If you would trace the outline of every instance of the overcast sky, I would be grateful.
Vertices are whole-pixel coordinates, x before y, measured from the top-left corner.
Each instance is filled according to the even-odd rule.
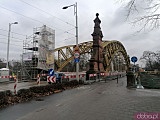
[[[56,38],[55,40],[56,44],[56,48],[62,46],[66,45],[75,44],[75,24],[74,7],[71,7],[65,10],[62,7],[73,4],[77,1],[78,7],[78,23],[79,43],[92,40],[92,36],[91,35],[93,31],[95,15],[97,13],[99,13],[99,17],[101,20],[101,28],[104,36],[102,40],[116,40],[121,41],[128,53],[130,57],[135,56],[139,59],[142,55],[144,51],[151,51],[155,52],[159,49],[160,45],[158,41],[159,39],[158,33],[159,35],[160,30],[155,30],[148,32],[143,32],[135,34],[138,28],[131,25],[129,21],[126,21],[126,12],[123,7],[122,3],[117,3],[118,0],[100,0],[96,1],[90,0],[76,0],[78,1],[70,0],[12,0],[0,0],[0,18],[1,16],[0,23],[0,58],[6,58],[7,50],[7,40],[9,24],[16,21],[19,23],[16,25],[12,25],[11,28],[12,33],[11,34],[10,52],[9,59],[14,60],[20,59],[20,55],[23,51],[23,40],[25,40],[27,36],[31,36],[33,33],[33,28],[40,27],[43,25],[46,25],[51,28],[55,30],[56,34]]]

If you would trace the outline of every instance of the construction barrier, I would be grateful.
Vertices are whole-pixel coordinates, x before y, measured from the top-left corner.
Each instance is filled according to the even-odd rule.
[[[47,76],[47,74],[41,74],[41,76]]]
[[[89,80],[96,80],[97,78],[97,74],[89,74]]]
[[[12,78],[14,76],[0,76],[0,78]]]
[[[100,80],[98,81],[105,80],[105,82],[108,78],[108,80],[117,79],[117,78],[126,76],[126,72],[110,72],[106,73],[102,72],[104,73],[101,73],[97,74],[99,73],[95,74],[89,74],[89,80]]]
[[[85,78],[86,74],[80,74],[79,76],[79,80],[85,81]]]
[[[104,80],[106,75],[106,73],[100,73],[99,80]]]
[[[98,78],[98,74],[89,74],[89,80],[98,80],[96,79],[102,80],[106,78],[104,77],[108,74],[104,73],[100,73]]]
[[[47,82],[50,83],[56,83],[56,76],[47,76]]]
[[[106,73],[102,72],[104,73],[100,73],[98,77],[98,74],[89,74],[89,80],[101,80],[112,79],[116,79],[118,77],[122,77],[126,75],[126,72],[110,72]],[[76,73],[74,72],[64,72],[64,76],[61,76],[61,80],[60,81],[62,82],[76,80]],[[79,80],[84,81],[86,80],[86,73],[83,72],[79,74]],[[47,82],[51,82],[54,83],[57,81],[52,79],[54,78],[52,77],[50,77],[46,75],[49,75],[47,74],[41,74],[41,76],[45,76],[47,76],[47,80]],[[55,77],[54,79],[56,79]],[[37,82],[38,84],[38,81]]]
[[[63,80],[64,79],[68,79],[68,81],[76,80],[76,75],[72,73],[73,74],[65,74],[65,76],[62,76],[62,82]],[[85,79],[85,74],[79,74],[79,80],[80,80],[84,81]]]
[[[37,78],[37,85],[40,85],[40,75],[38,73]]]
[[[14,88],[14,94],[17,94],[17,90],[18,78],[17,80],[16,76],[12,77],[14,78],[14,83],[15,81]]]
[[[0,83],[3,82],[8,82],[12,79],[10,78],[13,78],[13,76],[0,76]]]

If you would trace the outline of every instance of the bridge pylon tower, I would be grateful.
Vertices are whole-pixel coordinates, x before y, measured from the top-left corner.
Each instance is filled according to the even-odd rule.
[[[92,34],[91,34],[93,38],[93,44],[92,48],[91,59],[89,61],[89,69],[86,73],[86,79],[89,79],[89,74],[95,74],[95,72],[98,76],[99,78],[99,74],[102,72],[104,72],[103,61],[103,53],[102,40],[103,36],[100,25],[101,21],[98,16],[100,15],[97,12],[96,14],[96,18],[94,20],[95,25],[94,26],[94,30]]]

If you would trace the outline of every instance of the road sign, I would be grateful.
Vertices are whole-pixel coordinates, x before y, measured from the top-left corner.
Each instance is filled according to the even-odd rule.
[[[133,56],[131,59],[131,61],[135,63],[135,61],[136,63],[138,59],[137,58],[137,57]]]
[[[80,61],[79,58],[75,58],[74,61],[76,63],[78,63]]]
[[[53,76],[54,74],[54,70],[53,69],[49,69],[48,74],[49,72],[49,76]]]
[[[47,76],[47,82],[55,83],[56,81],[56,76]]]
[[[74,57],[75,58],[79,58],[79,52],[75,52]]]

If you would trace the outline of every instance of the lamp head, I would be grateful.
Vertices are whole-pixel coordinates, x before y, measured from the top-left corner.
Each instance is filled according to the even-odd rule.
[[[63,9],[67,9],[69,7],[67,6],[65,7],[61,8]]]
[[[37,31],[37,32],[34,33],[38,35],[41,33]]]
[[[13,24],[18,24],[18,22],[14,22]]]

